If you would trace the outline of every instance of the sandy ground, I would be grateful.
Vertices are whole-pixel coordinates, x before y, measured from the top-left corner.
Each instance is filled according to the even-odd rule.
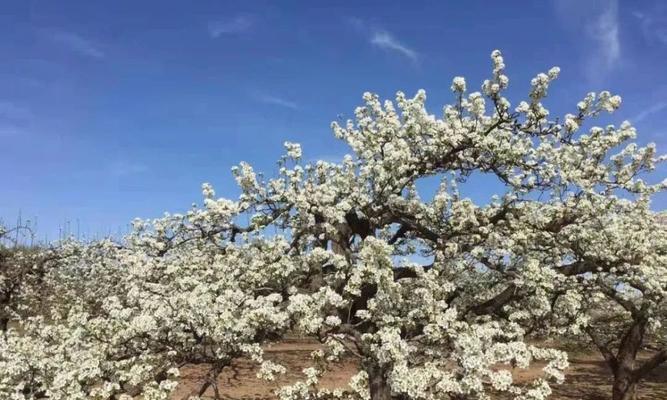
[[[225,399],[253,400],[275,399],[274,391],[281,386],[304,378],[302,370],[311,365],[310,352],[318,348],[318,344],[314,341],[299,339],[289,339],[266,348],[266,357],[287,367],[288,372],[275,382],[267,382],[256,377],[256,365],[242,360],[235,362],[232,369],[226,369],[220,376],[218,382],[219,390]],[[565,383],[555,386],[552,399],[564,400],[568,399],[601,400],[610,398],[611,386],[611,375],[601,357],[593,352],[570,355],[570,366]],[[667,400],[667,364],[652,373],[640,386],[638,392],[638,400]],[[199,389],[207,371],[205,366],[191,366],[181,370],[181,382],[172,396],[172,400],[186,399]],[[321,386],[328,388],[345,387],[349,377],[356,373],[357,366],[353,359],[336,366],[321,379]],[[541,374],[539,365],[525,370],[515,370],[515,377],[520,381],[531,379]],[[212,391],[210,388],[205,394],[204,398],[212,398]]]

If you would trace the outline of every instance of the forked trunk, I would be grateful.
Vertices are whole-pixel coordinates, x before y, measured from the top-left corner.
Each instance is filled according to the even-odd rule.
[[[612,400],[636,400],[636,390],[637,382],[630,374],[620,372],[614,376],[614,380],[612,392]]]
[[[614,373],[614,381],[612,389],[612,400],[635,400],[636,396],[636,387],[641,374],[636,373],[635,366],[638,352],[643,342],[648,319],[641,314],[640,316],[635,316],[635,320],[623,337],[619,345],[617,356],[612,358],[612,369]]]
[[[371,400],[391,400],[391,390],[384,374],[383,369],[379,366],[375,364],[368,364],[365,368],[369,378],[369,384],[370,396]]]

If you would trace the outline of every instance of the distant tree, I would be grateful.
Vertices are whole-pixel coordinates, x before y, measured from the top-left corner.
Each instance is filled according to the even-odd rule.
[[[291,268],[279,260],[286,245],[279,240],[259,240],[225,250],[205,239],[178,244],[178,251],[169,251],[151,237],[162,229],[178,228],[183,217],[177,216],[162,219],[152,226],[153,233],[145,232],[146,223],[142,223],[124,247],[107,240],[85,245],[73,242],[64,242],[58,250],[69,257],[62,257],[48,269],[41,287],[47,295],[39,299],[46,312],[22,317],[0,339],[0,397],[18,399],[130,399],[139,396],[144,399],[166,399],[177,383],[178,368],[188,364],[208,365],[209,373],[201,387],[193,392],[193,396],[201,395],[209,388],[220,398],[216,376],[236,358],[246,357],[262,362],[261,343],[283,333],[290,326],[284,307],[280,309],[281,295],[269,289],[276,281],[275,267]],[[199,213],[191,218],[211,218],[222,224],[223,213]],[[265,362],[262,370],[268,374],[281,368]]]
[[[586,335],[603,356],[614,376],[612,399],[617,400],[635,399],[637,384],[656,368],[667,361],[667,228],[654,213],[649,210],[647,203],[641,204],[623,202],[610,207],[606,210],[598,209],[577,226],[567,228],[556,238],[556,242],[565,243],[571,252],[568,256],[572,261],[557,271],[568,278],[555,279],[553,310],[556,316],[573,316],[574,320],[563,319],[559,325],[569,322],[567,332]],[[575,296],[579,303],[561,304],[559,296]],[[639,354],[642,349],[648,354],[644,357]]]
[[[18,225],[10,229],[0,224],[0,332],[6,332],[10,321],[26,313],[35,304],[28,300],[36,297],[31,292],[38,287],[44,270],[44,265],[40,260],[47,253],[35,248],[20,244],[19,238],[33,235],[30,227],[26,225]]]

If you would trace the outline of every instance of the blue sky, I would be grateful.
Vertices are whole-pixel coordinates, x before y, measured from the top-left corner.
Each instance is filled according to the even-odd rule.
[[[474,89],[490,74],[489,53],[496,48],[503,50],[511,82],[510,101],[524,100],[532,76],[556,64],[563,70],[546,103],[555,115],[570,112],[587,91],[609,89],[623,97],[623,108],[606,123],[630,119],[639,128],[639,143],[657,142],[660,153],[667,150],[667,3],[660,1],[509,1],[421,2],[203,1],[191,2],[155,1],[3,1],[0,7],[0,218],[12,224],[21,210],[24,219],[37,217],[40,238],[55,239],[68,220],[73,233],[78,220],[81,233],[104,235],[122,230],[133,217],[157,217],[164,211],[181,212],[200,199],[200,183],[212,182],[220,196],[237,195],[229,168],[243,159],[270,174],[286,140],[303,143],[305,159],[337,159],[348,150],[330,134],[329,124],[333,119],[350,117],[364,90],[392,98],[397,89],[411,94],[421,87],[427,90],[431,112],[439,113],[443,104],[452,100],[449,88],[452,76],[464,75]],[[667,196],[659,195],[653,208],[667,209]],[[667,176],[664,166],[654,175],[657,181]]]

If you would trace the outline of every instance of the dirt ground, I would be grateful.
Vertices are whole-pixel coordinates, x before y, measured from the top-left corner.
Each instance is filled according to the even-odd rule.
[[[220,376],[218,382],[219,389],[224,398],[243,400],[262,400],[275,399],[274,391],[281,386],[304,378],[302,370],[311,365],[310,352],[318,348],[317,342],[304,339],[288,339],[280,343],[274,344],[266,348],[266,357],[285,366],[289,370],[275,382],[267,382],[256,377],[256,365],[242,360],[234,363],[233,369],[225,370]],[[610,398],[611,386],[611,375],[604,362],[598,354],[592,353],[570,354],[570,366],[565,383],[553,387],[554,393],[551,398],[555,400],[605,400]],[[638,400],[667,400],[667,364],[652,373],[640,386],[637,395]],[[206,368],[202,366],[185,367],[181,372],[181,382],[172,396],[172,400],[184,400],[197,391],[204,380]],[[321,379],[321,387],[332,388],[346,387],[347,381],[357,370],[357,366],[353,359],[336,366]],[[515,375],[518,381],[531,379],[541,374],[540,366],[535,366],[526,370],[516,370]],[[212,398],[212,389],[205,393],[204,398]]]

